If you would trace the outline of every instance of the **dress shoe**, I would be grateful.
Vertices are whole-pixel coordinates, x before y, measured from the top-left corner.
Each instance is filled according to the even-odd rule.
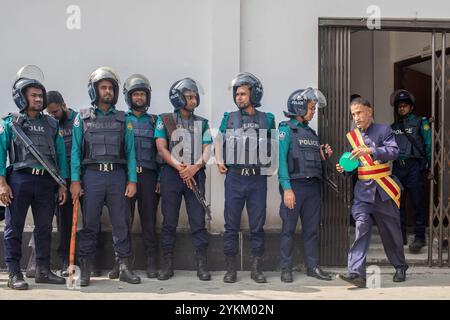
[[[225,257],[226,263],[226,269],[227,271],[223,279],[224,282],[227,283],[235,283],[237,279],[236,264],[236,256],[227,256]]]
[[[251,279],[252,279],[257,283],[265,283],[267,282],[265,277],[261,269],[262,269],[262,257],[258,256],[253,256],[253,258],[251,270]]]
[[[366,288],[366,279],[362,277],[355,273],[352,273],[348,274],[340,274],[339,273],[338,278],[351,284],[359,288]]]
[[[404,267],[400,267],[396,268],[396,271],[394,275],[393,280],[395,282],[404,282],[406,279],[406,272],[409,267],[407,266],[402,266]]]
[[[146,271],[148,279],[149,278],[157,278],[158,274],[157,267],[157,261],[156,256],[152,255],[153,256],[149,256],[147,260],[147,267]]]
[[[283,268],[281,272],[281,281],[286,283],[290,283],[294,281],[293,280],[292,269],[290,268]]]
[[[43,266],[38,266],[40,265],[36,266],[35,283],[39,283],[58,284],[64,284],[66,283],[65,278],[61,277],[58,276],[51,271],[49,267]]]
[[[330,281],[332,280],[332,277],[327,273],[322,270],[321,269],[319,266],[317,266],[313,268],[307,268],[307,276],[314,277],[321,280]]]
[[[421,249],[425,246],[425,240],[420,238],[415,238],[414,242],[409,245],[409,249],[410,253],[416,254],[420,253]]]
[[[18,273],[9,273],[9,278],[7,284],[8,287],[12,289],[19,290],[24,290],[28,289],[28,283],[24,281],[24,278],[22,273],[20,272],[16,272]]]

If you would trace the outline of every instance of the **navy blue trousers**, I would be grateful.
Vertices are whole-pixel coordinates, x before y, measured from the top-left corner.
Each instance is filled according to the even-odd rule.
[[[253,256],[263,256],[265,247],[264,246],[265,238],[264,227],[266,216],[267,178],[265,175],[253,176],[243,176],[229,171],[226,176],[225,181],[225,194],[224,217],[225,221],[224,242],[224,254],[227,256],[234,256],[238,253],[239,247],[239,233],[240,229],[242,212],[245,205],[247,209],[250,231],[251,249]]]
[[[168,165],[164,165],[161,170],[160,185],[161,183],[161,196],[163,220],[161,234],[161,245],[163,254],[173,253],[175,245],[176,235],[176,230],[178,223],[182,198],[184,197],[191,231],[193,245],[196,251],[202,254],[206,253],[208,245],[208,233],[205,227],[205,212],[203,208],[196,198],[192,190],[187,187],[179,175],[178,171]],[[205,186],[205,174],[204,170],[200,170],[194,177],[200,190],[204,192]]]
[[[143,171],[142,173],[138,173],[137,193],[130,201],[131,211],[134,215],[136,203],[137,203],[140,220],[141,224],[143,241],[146,252],[148,256],[153,256],[157,254],[156,222],[156,216],[159,200],[159,195],[155,192],[157,181],[157,171]]]
[[[291,188],[295,195],[296,203],[293,210],[289,209],[284,205],[283,190],[280,185],[280,191],[282,198],[280,209],[280,216],[282,220],[282,227],[280,243],[280,250],[281,254],[280,265],[281,268],[288,268],[292,267],[292,260],[295,231],[299,216],[301,220],[302,232],[301,232],[304,245],[304,255],[305,263],[308,268],[313,268],[319,264],[318,257],[318,244],[319,240],[318,235],[320,220],[321,190],[319,179],[299,179],[295,180],[291,180]]]
[[[47,267],[49,266],[52,228],[52,223],[55,207],[55,194],[58,186],[50,176],[38,176],[18,171],[13,171],[7,176],[7,181],[12,190],[13,198],[10,206],[6,207],[5,216],[4,243],[5,261],[9,272],[20,272],[20,262],[22,255],[22,236],[27,213],[30,206],[31,206],[35,228],[33,233],[34,239],[37,265]]]
[[[367,276],[365,266],[367,253],[370,243],[373,224],[376,222],[383,245],[386,255],[391,264],[396,268],[406,266],[401,232],[400,217],[399,209],[393,200],[382,201],[378,191],[375,196],[375,203],[370,203],[355,201],[352,208],[352,214],[355,220],[355,239],[349,250],[348,259],[348,272],[355,273],[363,277]]]
[[[402,191],[400,211],[401,215],[402,233],[406,235],[406,211],[405,213],[406,205],[406,198],[408,194],[414,210],[415,216],[415,227],[414,232],[417,239],[425,240],[426,214],[424,204],[424,179],[421,170],[422,166],[420,160],[409,162],[406,166],[400,166],[398,162],[394,162],[393,173],[400,181],[404,187],[404,190]]]
[[[131,253],[128,228],[129,210],[125,193],[127,176],[125,170],[121,169],[116,171],[108,172],[100,172],[92,170],[86,170],[82,177],[84,191],[83,202],[83,229],[79,232],[78,253],[80,258],[94,259],[96,251],[97,238],[100,227],[100,221],[103,205],[107,206],[112,227],[112,231],[114,250],[116,254],[119,258],[129,257]]]

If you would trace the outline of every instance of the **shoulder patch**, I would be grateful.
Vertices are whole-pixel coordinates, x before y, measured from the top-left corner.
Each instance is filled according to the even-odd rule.
[[[162,121],[160,121],[159,123],[158,121],[157,128],[159,130],[163,130],[164,129],[164,125]]]
[[[425,125],[424,123],[423,129],[426,131],[430,130],[430,126],[427,122]]]
[[[279,131],[279,140],[283,141],[285,139],[286,133],[283,131]]]
[[[127,127],[128,130],[133,130],[133,126],[131,122],[128,122]]]
[[[80,125],[80,117],[77,116],[74,121],[73,126],[75,127],[79,127]]]

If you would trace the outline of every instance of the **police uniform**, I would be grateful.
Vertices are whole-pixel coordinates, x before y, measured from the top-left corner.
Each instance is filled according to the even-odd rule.
[[[355,220],[355,239],[348,252],[348,270],[350,274],[357,275],[362,278],[366,279],[366,269],[365,265],[367,252],[369,247],[373,223],[378,226],[379,233],[382,240],[384,249],[389,260],[396,270],[396,277],[398,272],[405,272],[408,267],[405,260],[401,232],[399,201],[401,185],[396,177],[390,174],[385,175],[390,181],[389,186],[382,187],[375,179],[364,179],[364,164],[360,160],[358,172],[359,179],[355,185],[352,215]],[[372,150],[371,159],[379,162],[381,166],[389,172],[388,162],[398,159],[399,150],[390,126],[373,123],[361,134],[364,144]],[[395,195],[389,194],[395,189]]]
[[[289,270],[292,266],[292,256],[295,231],[299,215],[302,222],[302,234],[304,246],[306,268],[312,269],[318,265],[318,231],[320,220],[321,189],[320,184],[322,176],[322,169],[319,138],[313,129],[291,117],[289,121],[281,122],[279,126],[279,172],[280,192],[283,199],[284,190],[292,189],[295,195],[296,202],[293,210],[286,207],[282,198],[280,209],[280,216],[282,220],[282,226],[280,246],[281,252],[280,268]]]
[[[182,197],[184,196],[189,223],[191,231],[193,245],[197,253],[205,256],[208,245],[208,233],[205,227],[205,212],[192,190],[188,188],[181,178],[178,171],[165,163],[161,169],[160,179],[161,189],[161,200],[163,219],[161,233],[161,244],[163,255],[168,256],[172,255],[175,247],[176,228],[178,224],[179,213]],[[190,159],[183,158],[190,164],[194,164],[201,157],[203,145],[207,145],[212,143],[209,126],[207,120],[192,113],[188,120],[183,120],[179,110],[171,114],[163,114],[158,117],[155,134],[155,138],[167,139],[169,150],[172,154],[173,149],[181,142],[171,140],[171,137],[167,137],[167,129],[163,121],[163,117],[167,115],[172,117],[176,124],[177,128],[185,128],[190,136],[191,146],[183,144],[183,150],[184,156],[190,154]],[[204,168],[202,168],[195,174],[194,178],[200,190],[205,191],[205,181],[206,177]],[[197,129],[201,129],[201,133],[194,133]],[[200,141],[196,141],[197,136],[201,141],[200,145]],[[201,126],[197,125],[201,122]]]
[[[394,162],[393,173],[400,181],[405,188],[405,192],[402,194],[401,205],[400,209],[402,222],[402,231],[405,243],[406,241],[406,229],[405,216],[406,194],[408,193],[415,212],[415,230],[414,228],[415,239],[425,243],[426,211],[424,205],[424,185],[422,172],[425,168],[426,161],[430,162],[431,152],[431,135],[430,124],[426,118],[420,118],[411,113],[407,117],[391,125],[399,148],[399,158]],[[416,141],[416,147],[409,139]],[[405,131],[409,134],[410,139],[405,135]]]
[[[49,268],[52,225],[53,216],[55,207],[55,197],[56,183],[50,175],[35,158],[23,145],[14,134],[11,127],[13,121],[17,119],[20,126],[43,156],[57,167],[62,178],[68,178],[68,169],[63,138],[59,134],[57,121],[46,115],[40,114],[35,118],[31,118],[24,114],[14,114],[3,118],[0,128],[0,175],[5,176],[14,196],[11,203],[6,209],[4,239],[6,265],[10,273],[20,273],[20,260],[22,256],[22,235],[27,212],[31,205],[35,227],[34,237],[37,267]],[[6,158],[9,151],[10,166],[7,174],[6,165]]]
[[[220,128],[225,143],[224,156],[225,163],[228,169],[225,180],[225,198],[224,217],[225,221],[224,242],[224,256],[234,258],[239,251],[238,241],[242,212],[246,204],[248,214],[250,231],[251,250],[255,262],[263,256],[265,248],[264,244],[265,240],[264,227],[266,217],[267,175],[260,174],[265,165],[259,158],[259,146],[270,141],[270,130],[275,128],[274,114],[255,110],[255,114],[250,115],[243,111],[239,110],[224,114]],[[258,143],[250,141],[255,132]],[[265,129],[268,135],[260,135],[260,129]],[[267,150],[271,149],[270,144]]]
[[[85,267],[89,270],[89,263],[93,260],[96,251],[97,235],[100,228],[100,219],[102,208],[105,203],[108,208],[112,229],[114,249],[118,257],[128,267],[127,259],[131,254],[130,242],[128,230],[128,207],[126,198],[124,194],[127,181],[137,183],[136,163],[134,141],[133,126],[131,122],[127,120],[123,111],[116,110],[115,106],[111,106],[108,111],[104,112],[97,107],[81,109],[74,121],[72,147],[71,178],[73,182],[82,180],[84,192],[83,200],[83,229],[79,232],[78,251],[79,259],[85,262]]]
[[[156,264],[157,247],[156,226],[156,216],[159,200],[159,196],[156,192],[156,185],[158,181],[159,167],[160,165],[157,160],[157,152],[155,138],[155,132],[157,116],[155,115],[146,113],[139,117],[135,116],[132,111],[128,111],[125,116],[133,125],[136,157],[137,167],[136,166],[137,178],[137,194],[130,200],[132,213],[134,213],[135,204],[138,203],[138,210],[140,218],[142,230],[142,235],[147,256],[149,261],[148,266]]]

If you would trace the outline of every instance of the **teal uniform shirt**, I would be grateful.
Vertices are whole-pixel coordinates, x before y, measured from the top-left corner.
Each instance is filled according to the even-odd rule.
[[[159,115],[157,120],[155,132],[155,138],[160,138],[167,139],[167,133],[166,128],[163,122],[161,115]],[[212,138],[208,122],[208,120],[204,120],[206,121],[203,121],[202,136],[202,143],[203,145],[208,144],[212,144]],[[175,113],[179,116],[181,117],[180,111],[176,111]]]
[[[266,111],[267,128],[269,128],[268,130],[276,129],[275,118],[275,116],[271,113]],[[229,117],[230,113],[229,112],[225,112],[222,119],[221,124],[219,129],[220,133],[225,134],[226,132],[227,124]],[[248,113],[244,111],[241,110],[241,114],[244,115],[248,115]],[[233,167],[233,165],[232,165],[228,165],[226,166]]]
[[[432,134],[429,120],[425,117],[422,117],[421,125],[420,130],[420,135],[422,136],[425,147],[425,151],[427,160],[430,161],[431,159],[431,136]],[[415,116],[411,112],[408,116],[408,120],[409,120]],[[402,156],[398,158],[401,160],[405,160],[407,158]]]
[[[80,172],[82,157],[83,135],[84,135],[82,118],[80,114],[78,114],[74,121],[72,140],[71,167],[71,181],[80,181]],[[125,156],[126,154],[127,166],[128,182],[137,182],[136,161],[135,155],[134,136],[133,126],[128,116],[126,117],[124,138]],[[117,111],[113,105],[105,114],[99,107],[95,107],[94,111],[96,116],[99,117],[112,113],[116,113]]]
[[[12,140],[14,137],[11,126],[13,119],[13,117],[9,115],[0,121],[0,176],[6,176],[6,162],[8,150],[10,148]],[[55,135],[55,143],[56,159],[59,171],[60,176],[66,180],[69,176],[69,170],[67,162],[64,140],[60,134]],[[36,166],[33,168],[39,169],[43,169],[43,166]],[[39,114],[37,120],[44,116],[43,114]],[[28,118],[31,123],[36,120],[36,119]],[[57,131],[59,134],[59,127]]]
[[[287,190],[291,189],[290,179],[289,175],[288,164],[288,155],[290,146],[291,138],[290,134],[291,130],[288,125],[284,124],[285,125],[279,125],[278,132],[279,130],[279,164],[278,177],[279,183],[283,189],[283,190]],[[292,117],[289,121],[298,127],[309,128],[309,126],[302,123],[293,118]]]

